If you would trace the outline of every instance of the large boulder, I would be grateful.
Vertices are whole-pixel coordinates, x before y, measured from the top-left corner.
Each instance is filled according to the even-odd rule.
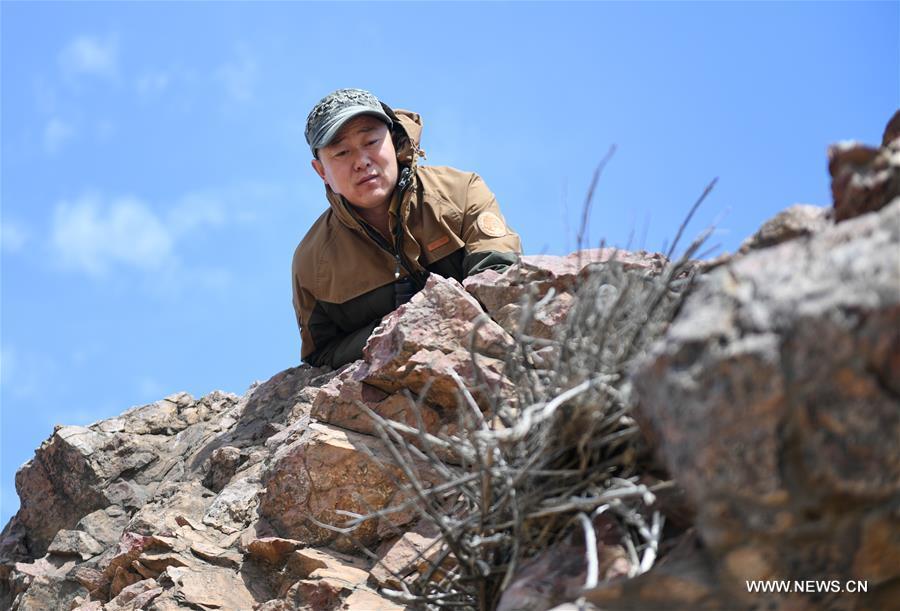
[[[322,525],[341,527],[348,521],[347,513],[361,515],[371,513],[402,502],[408,498],[401,488],[405,473],[395,464],[387,447],[379,439],[314,422],[306,427],[296,440],[279,448],[263,480],[265,491],[261,496],[259,512],[275,529],[280,536],[314,546],[329,544],[342,552],[356,549],[352,539]],[[352,533],[352,538],[364,545],[373,545],[380,537],[377,520],[364,523]],[[410,513],[391,514],[387,519],[392,525],[401,525],[412,517]],[[421,464],[420,476],[428,477],[428,470]]]
[[[38,449],[34,458],[19,470],[16,477],[16,485],[21,505],[17,518],[28,531],[28,548],[39,555],[43,554],[60,529],[72,529],[83,516],[114,503],[112,498],[121,488],[112,485],[123,472],[141,468],[156,460],[156,448],[154,444],[129,445],[123,437],[79,426],[59,427],[47,442]],[[121,448],[128,448],[123,452],[116,452]]]
[[[479,304],[457,281],[432,274],[424,288],[408,302],[386,316],[372,334],[363,352],[364,364],[356,375],[357,379],[390,393],[408,390],[445,409],[454,410],[458,407],[459,386],[455,377],[463,380],[483,406],[487,406],[489,396],[500,394],[512,397],[513,389],[503,375],[504,359],[513,344],[512,337],[485,314]]]
[[[187,460],[199,447],[236,421],[228,417],[238,406],[238,396],[217,391],[197,401],[185,393],[170,396],[158,402],[126,411],[122,415],[87,426],[60,426],[36,452],[35,457],[18,471],[15,481],[21,504],[16,520],[24,529],[26,546],[32,554],[42,555],[59,530],[74,528],[83,517],[97,510],[115,506],[131,511],[138,510],[152,498],[161,481],[179,481],[185,477]],[[7,537],[1,555],[14,541]]]
[[[747,594],[745,579],[864,579],[872,590],[900,577],[900,455],[896,450],[900,430],[900,203],[899,198],[879,213],[862,216],[815,235],[747,255],[711,273],[688,299],[665,338],[633,378],[639,401],[638,416],[669,471],[685,490],[697,513],[697,529],[718,563],[720,576],[729,596],[748,605],[781,599],[777,595]],[[832,608],[853,608],[846,596],[826,594],[817,599]],[[813,599],[797,595],[795,599],[809,605]]]

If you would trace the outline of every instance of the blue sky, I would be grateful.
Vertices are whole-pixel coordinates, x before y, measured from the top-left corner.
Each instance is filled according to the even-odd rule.
[[[250,384],[299,363],[299,341],[291,305],[289,270],[293,248],[326,204],[303,135],[306,112],[320,97],[338,87],[366,87],[394,107],[413,109],[425,118],[423,145],[430,163],[480,172],[529,253],[563,254],[572,250],[579,214],[592,171],[613,143],[618,147],[597,188],[589,240],[659,249],[673,236],[682,217],[712,177],[720,182],[688,231],[693,236],[715,221],[714,243],[730,251],[774,213],[794,203],[831,204],[825,147],[844,138],[878,143],[886,121],[900,104],[899,3],[721,3],[336,4],[2,3],[2,249],[0,521],[15,513],[14,473],[57,424],[86,424],[183,389],[197,396],[218,388],[242,394]]]

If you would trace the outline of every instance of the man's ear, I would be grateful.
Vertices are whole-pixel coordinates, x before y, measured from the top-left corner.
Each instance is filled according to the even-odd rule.
[[[325,175],[325,170],[323,164],[317,159],[313,159],[311,162],[312,166],[315,171],[320,177],[326,185],[328,184]]]

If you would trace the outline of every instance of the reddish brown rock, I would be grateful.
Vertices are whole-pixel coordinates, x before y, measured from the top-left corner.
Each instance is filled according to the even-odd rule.
[[[420,349],[408,356],[388,362],[377,362],[366,369],[366,381],[387,390],[399,391],[407,387],[420,394],[425,393],[428,401],[449,412],[455,412],[460,404],[460,386],[455,377],[462,382],[483,409],[488,409],[490,397],[505,397],[508,402],[514,401],[514,387],[503,375],[504,363],[498,359],[475,356],[475,363],[470,353],[459,349],[449,352],[438,349]],[[453,418],[452,413],[447,419]]]
[[[206,566],[197,568],[185,567],[168,567],[158,581],[171,595],[175,600],[180,601],[188,608],[240,609],[252,609],[256,601],[247,586],[238,574],[227,569]]]
[[[364,570],[350,566],[343,565],[338,567],[317,569],[310,573],[309,580],[313,580],[326,581],[346,590],[352,590],[361,585],[366,583],[368,576],[368,572]]]
[[[523,297],[530,292],[535,302],[544,297],[551,288],[557,293],[574,293],[580,280],[588,271],[589,266],[603,265],[615,260],[627,270],[635,269],[658,275],[667,263],[663,255],[641,251],[628,251],[611,248],[581,250],[565,256],[543,255],[527,255],[522,257],[519,263],[510,267],[503,274],[490,270],[465,279],[464,286],[486,309],[493,316],[507,305],[521,303]]]
[[[268,601],[263,608],[282,609],[299,609],[336,608],[342,598],[355,589],[364,587],[364,583],[368,578],[365,562],[358,558],[332,550],[309,548],[294,550],[285,561],[280,559],[278,564],[269,564],[269,579],[273,583],[277,598]],[[317,600],[322,607],[311,604],[310,599]],[[280,566],[280,570],[273,574],[272,570]]]
[[[356,589],[344,600],[341,609],[349,611],[361,610],[372,611],[402,611],[409,608],[399,605],[383,597],[370,590],[362,589]]]
[[[587,578],[587,559],[582,532],[575,532],[567,539],[549,547],[527,561],[516,573],[515,577],[503,594],[497,606],[497,611],[534,611],[548,609],[561,603],[579,598]],[[613,522],[601,515],[594,520],[596,539],[596,556],[599,582],[605,584],[627,576],[633,567],[624,549],[619,543],[622,537]]]
[[[282,566],[288,557],[296,550],[303,545],[300,541],[275,537],[264,537],[250,542],[246,549],[246,553],[250,556],[276,567]]]
[[[298,608],[313,610],[346,609],[365,609],[374,611],[378,609],[392,609],[385,600],[364,585],[369,575],[366,571],[346,565],[335,565],[328,568],[320,568],[313,571],[309,576],[294,583],[285,595],[285,599],[296,601],[302,605]]]
[[[329,611],[339,608],[342,595],[349,592],[342,584],[325,580],[298,580],[289,590],[286,595],[286,599],[296,601],[302,604],[301,609],[320,609],[324,611]]]
[[[789,604],[783,608],[759,595],[755,602],[740,601],[722,591],[717,578],[715,565],[703,550],[693,549],[682,553],[677,553],[654,566],[650,572],[628,579],[614,579],[600,584],[595,588],[581,592],[583,599],[597,608],[612,611],[635,611],[647,609],[663,609],[674,611],[709,611],[755,609],[780,609],[794,611],[812,610],[805,606]]]
[[[724,568],[719,577],[732,598],[740,599],[748,565],[784,579],[807,579],[811,574],[855,579],[854,557],[866,569],[871,589],[900,577],[900,565],[887,563],[900,554],[900,539],[878,535],[896,527],[896,521],[882,522],[900,508],[900,460],[895,443],[900,437],[900,267],[895,256],[900,250],[900,200],[882,210],[836,225],[800,243],[790,242],[749,254],[711,273],[687,300],[665,338],[633,378],[639,402],[638,416],[671,474],[680,482],[697,513],[696,525],[713,558]],[[831,593],[818,601],[827,607],[840,608],[838,597]],[[798,594],[797,601],[812,600]]]
[[[146,579],[134,583],[122,589],[119,594],[105,606],[110,611],[129,608],[134,608],[133,600],[138,596],[159,587],[155,579]]]
[[[349,551],[355,548],[347,539],[310,521],[308,515],[325,524],[340,525],[345,524],[348,518],[335,512],[341,510],[363,515],[381,509],[404,498],[396,483],[404,478],[399,468],[391,464],[390,454],[380,441],[368,436],[314,422],[298,440],[278,450],[264,479],[265,492],[261,497],[259,511],[283,537],[297,540],[309,545],[331,544],[341,551]],[[364,544],[373,544],[377,538],[377,522],[372,519],[354,532],[354,537]]]
[[[859,526],[859,543],[854,556],[850,574],[854,579],[885,583],[896,576],[896,567],[900,566],[900,512],[887,508],[881,512],[873,511]]]
[[[103,490],[124,469],[123,465],[103,461],[103,448],[112,441],[112,436],[82,427],[59,427],[50,439],[42,445],[33,458],[17,472],[16,483],[21,505],[18,518],[29,532],[30,548],[38,555],[43,554],[58,531],[64,528],[72,528],[82,516],[111,504]],[[69,477],[59,477],[60,473],[68,473]]]
[[[109,583],[108,578],[98,569],[88,566],[81,565],[73,569],[71,576],[90,591],[94,591],[103,587]]]
[[[136,611],[147,609],[149,608],[150,603],[164,592],[163,588],[157,587],[143,592],[138,595],[131,601],[130,608]],[[124,611],[130,611],[127,606]]]
[[[110,596],[117,596],[123,590],[129,586],[138,582],[145,578],[140,572],[128,570],[122,567],[117,567],[113,572],[111,577],[109,590]]]
[[[212,565],[238,570],[241,565],[242,559],[241,555],[236,552],[226,549],[217,545],[205,542],[196,542],[190,545],[190,552],[196,557]]]
[[[358,575],[366,566],[365,562],[356,557],[331,550],[311,548],[304,548],[292,553],[285,568],[287,573],[298,579],[309,579],[316,571],[323,570],[342,571],[346,569],[353,569],[352,574]]]
[[[496,322],[513,336],[521,335],[543,339],[550,339],[566,318],[573,304],[575,292],[590,272],[604,265],[620,265],[626,270],[637,270],[654,275],[661,273],[666,261],[661,254],[642,251],[633,252],[609,248],[578,251],[566,256],[540,255],[528,255],[502,273],[490,270],[465,279],[464,286],[485,308]]]
[[[421,523],[412,530],[405,533],[398,539],[385,546],[384,550],[379,554],[380,558],[372,568],[370,572],[375,582],[382,586],[396,589],[400,587],[399,580],[415,572],[424,572],[432,565],[441,550],[440,543],[440,532],[435,525],[428,523]]]
[[[129,410],[119,416],[84,427],[59,427],[18,474],[22,505],[19,514],[5,527],[0,544],[0,607],[16,609],[35,608],[63,608],[87,602],[86,593],[103,600],[114,597],[134,583],[157,577],[171,568],[243,570],[241,555],[232,549],[244,530],[260,525],[256,509],[260,473],[274,447],[264,442],[288,423],[306,417],[318,386],[330,379],[310,367],[300,367],[283,372],[266,383],[252,387],[243,399],[216,391],[196,401],[184,392]],[[141,594],[133,600],[156,609],[184,607],[170,583],[159,592]],[[218,494],[201,484],[205,481],[219,490]]]
[[[494,319],[506,330],[514,336],[520,333],[527,336],[536,338],[549,339],[553,338],[555,331],[561,328],[574,302],[574,296],[566,291],[555,295],[550,298],[545,297],[529,307],[518,303],[508,304],[502,307],[493,314]]]
[[[478,303],[454,280],[432,275],[425,288],[404,305],[385,317],[373,333],[364,350],[364,363],[355,377],[388,393],[408,389],[418,394],[427,393],[427,400],[445,409],[454,410],[458,407],[458,386],[453,377],[457,374],[479,400],[492,394],[511,394],[512,388],[503,376],[503,359],[512,344],[512,338],[498,325],[485,315]],[[470,344],[476,354],[478,374],[470,352]]]
[[[159,546],[155,537],[142,535],[131,532],[125,532],[120,539],[117,553],[110,559],[108,564],[105,568],[109,577],[118,567],[128,567],[135,560],[146,550]]]
[[[881,148],[869,147],[856,142],[843,142],[829,147],[828,153],[835,218],[839,222],[869,212],[877,211],[900,196],[900,140],[895,137],[897,131],[898,115],[895,115],[886,128]]]
[[[418,428],[418,420],[409,398],[400,393],[390,394],[376,387],[361,381],[361,370],[369,371],[361,362],[356,362],[347,367],[337,376],[321,388],[312,406],[311,416],[321,421],[357,432],[372,435],[377,435],[377,428],[374,422],[357,404],[362,403],[383,418],[403,423]],[[444,422],[438,412],[429,405],[423,405],[419,411],[427,432],[437,432]]]
[[[118,551],[109,559],[108,563],[104,568],[104,576],[110,582],[109,591],[110,598],[118,595],[122,589],[147,577],[137,570],[135,566],[139,558],[144,557],[147,550],[165,550],[167,546],[161,541],[151,536],[146,536],[131,532],[125,532],[119,542]],[[154,572],[151,576],[155,577],[158,572]]]
[[[477,353],[501,359],[512,339],[498,327],[488,323],[477,327],[472,323],[484,314],[480,304],[468,294],[458,282],[435,275],[431,275],[424,289],[418,293],[408,302],[389,315],[375,331],[364,351],[364,359],[369,363],[379,360],[398,358],[404,354],[411,355],[418,348],[449,344],[469,349],[470,344]]]

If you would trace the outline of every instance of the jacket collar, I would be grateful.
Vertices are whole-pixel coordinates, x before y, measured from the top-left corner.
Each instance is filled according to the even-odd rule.
[[[418,157],[425,157],[425,153],[419,148],[419,144],[422,130],[422,120],[418,113],[400,109],[394,110],[382,103],[382,107],[394,123],[392,130],[392,137],[396,151],[398,166],[398,181],[402,180],[404,175],[404,168],[409,168],[409,186],[404,189],[405,194],[411,192],[415,189],[417,163]],[[338,220],[351,229],[362,230],[357,215],[353,213],[348,202],[326,185],[326,197],[333,212]],[[399,209],[403,215],[406,197],[400,204]]]

